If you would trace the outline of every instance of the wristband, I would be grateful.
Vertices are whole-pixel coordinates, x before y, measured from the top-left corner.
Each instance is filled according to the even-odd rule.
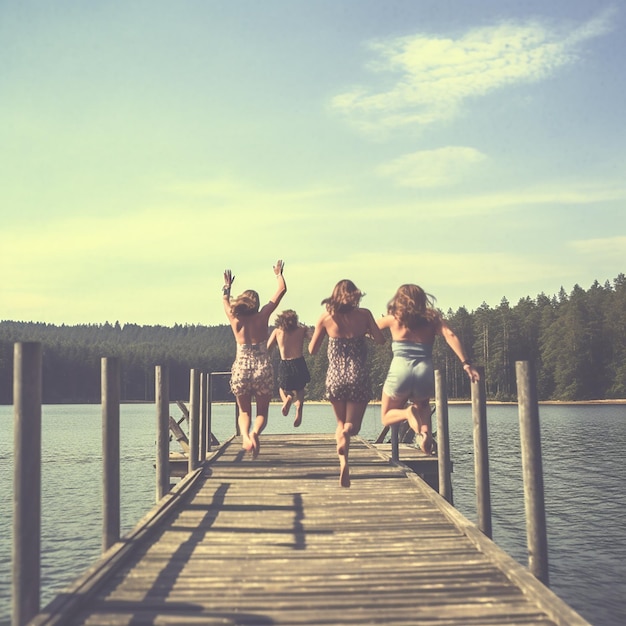
[[[225,285],[222,290],[224,296],[229,296],[230,294],[230,286],[227,286]]]
[[[467,365],[471,366],[473,364],[470,361],[466,360],[462,362],[462,366],[465,367]]]

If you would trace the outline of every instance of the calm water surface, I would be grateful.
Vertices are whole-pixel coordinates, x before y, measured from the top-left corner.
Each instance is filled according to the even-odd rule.
[[[616,626],[626,624],[626,468],[622,460],[626,446],[626,406],[548,406],[540,407],[551,588],[595,626]],[[42,459],[42,607],[100,557],[102,526],[101,408],[93,405],[43,406]],[[525,566],[527,561],[523,493],[517,408],[513,406],[488,406],[489,451],[494,541]],[[154,504],[155,409],[150,405],[123,405],[121,412],[121,513],[122,533],[127,533]],[[13,456],[13,407],[0,405],[0,594],[0,626],[10,625],[11,589],[11,548]],[[472,521],[476,520],[471,409],[465,405],[451,405],[450,410],[450,437],[454,465],[453,482],[455,506]],[[334,418],[329,406],[307,404],[301,433],[334,432]],[[234,432],[234,406],[217,404],[213,410],[214,433],[222,441]],[[380,430],[379,406],[370,406],[366,414],[361,435],[373,441]],[[278,405],[272,405],[267,433],[290,432],[291,420],[282,416]],[[181,414],[173,405],[171,415]]]

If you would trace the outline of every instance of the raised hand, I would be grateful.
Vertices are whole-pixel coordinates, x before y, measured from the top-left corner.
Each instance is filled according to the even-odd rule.
[[[284,267],[284,263],[282,260],[278,260],[276,264],[273,268],[274,272],[276,276],[281,275],[282,275]]]
[[[234,282],[235,276],[233,276],[231,271],[232,270],[228,269],[224,271],[224,280],[225,286],[226,288],[230,288],[233,282]]]

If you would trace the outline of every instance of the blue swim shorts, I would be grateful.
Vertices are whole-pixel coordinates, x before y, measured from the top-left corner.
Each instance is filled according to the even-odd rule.
[[[423,400],[431,398],[435,395],[434,370],[432,359],[432,345],[401,341],[392,342],[393,357],[383,388],[384,393],[392,399],[409,399],[415,401]]]

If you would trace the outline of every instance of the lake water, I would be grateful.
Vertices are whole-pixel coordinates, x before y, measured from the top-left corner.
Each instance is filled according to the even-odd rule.
[[[616,626],[626,623],[626,465],[623,461],[626,444],[626,405],[541,405],[540,410],[551,589],[595,626]],[[101,408],[96,405],[47,405],[43,407],[42,458],[42,607],[100,556],[102,527]],[[522,564],[527,565],[525,524],[517,406],[489,405],[487,414],[494,541]],[[121,513],[122,533],[127,533],[154,504],[155,492],[154,456],[156,412],[152,405],[133,404],[121,406]],[[13,406],[0,406],[0,608],[0,626],[10,625],[13,452]],[[472,521],[476,521],[471,408],[467,405],[451,405],[449,411],[455,506]],[[332,409],[326,405],[306,405],[301,434],[335,431]],[[215,405],[213,409],[214,433],[222,441],[234,432],[234,405]],[[361,434],[373,441],[380,431],[380,409],[375,405],[368,407]],[[279,405],[272,405],[267,433],[291,432],[291,418],[282,417]],[[171,415],[180,415],[179,409],[173,405]]]

